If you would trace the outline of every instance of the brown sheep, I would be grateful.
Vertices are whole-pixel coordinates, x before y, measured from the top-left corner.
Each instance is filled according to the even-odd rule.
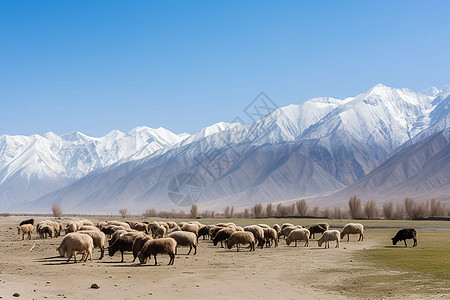
[[[146,263],[149,258],[153,255],[155,259],[155,265],[157,265],[157,260],[156,258],[157,254],[168,254],[170,257],[169,265],[173,264],[174,262],[177,243],[173,238],[162,238],[160,239],[150,240],[145,243],[142,249],[139,253],[138,256],[141,264]]]
[[[135,238],[135,239],[132,246],[133,258],[134,258],[132,262],[135,262],[139,252],[141,251],[143,247],[146,242],[153,239],[151,236],[147,235],[143,235]]]
[[[226,241],[226,245],[228,249],[231,249],[235,244],[237,247],[237,252],[239,252],[239,245],[245,245],[249,244],[250,246],[250,251],[255,251],[255,241],[254,236],[252,232],[244,231],[235,231]]]
[[[32,224],[28,223],[26,224],[24,224],[19,227],[18,228],[18,234],[22,234],[22,240],[24,240],[25,233],[27,236],[29,241],[31,238],[31,234],[34,230],[34,226]]]

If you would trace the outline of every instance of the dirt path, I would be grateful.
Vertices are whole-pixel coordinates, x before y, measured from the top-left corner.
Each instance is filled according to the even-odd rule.
[[[311,241],[311,247],[287,247],[283,240],[279,248],[267,248],[250,253],[246,251],[239,252],[213,247],[211,242],[200,240],[197,256],[182,255],[188,250],[181,248],[173,266],[167,266],[168,256],[158,256],[159,266],[132,264],[132,254],[125,255],[125,263],[120,263],[120,255],[111,257],[107,255],[102,261],[98,261],[99,251],[95,249],[93,262],[66,264],[64,259],[57,257],[57,248],[62,238],[42,240],[36,239],[36,234],[31,241],[22,241],[17,234],[16,226],[23,217],[1,217],[0,222],[0,248],[0,297],[11,300],[14,293],[19,293],[21,299],[81,299],[89,297],[93,299],[137,299],[141,298],[168,299],[233,299],[346,299],[338,292],[330,292],[322,287],[332,285],[340,280],[337,273],[325,271],[335,268],[346,269],[359,268],[361,263],[352,260],[354,251],[375,245],[369,240],[363,243],[349,242],[342,243],[340,249],[319,249],[316,241]],[[98,284],[101,289],[90,289],[92,283]]]

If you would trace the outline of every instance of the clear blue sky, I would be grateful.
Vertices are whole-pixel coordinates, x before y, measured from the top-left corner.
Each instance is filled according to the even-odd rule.
[[[450,1],[161,1],[0,1],[0,134],[41,134],[50,131],[60,134],[77,130],[92,136],[101,136],[114,129],[127,131],[137,126],[164,127],[177,133],[185,131],[193,133],[217,121],[232,121],[259,92],[265,91],[280,107],[318,96],[348,97],[363,92],[379,82],[392,87],[406,87],[417,91],[432,85],[439,87],[450,82]]]

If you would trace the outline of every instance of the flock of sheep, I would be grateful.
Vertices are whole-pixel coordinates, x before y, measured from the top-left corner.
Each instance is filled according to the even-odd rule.
[[[82,254],[81,261],[92,260],[93,248],[100,248],[100,259],[104,258],[105,246],[108,237],[108,253],[111,257],[116,253],[121,252],[121,262],[124,262],[123,252],[133,252],[133,262],[138,258],[141,264],[145,264],[153,256],[157,265],[157,254],[167,254],[170,258],[169,265],[174,263],[175,256],[179,247],[189,247],[188,256],[194,248],[194,256],[197,252],[197,248],[199,237],[210,238],[216,247],[220,241],[222,247],[230,249],[234,247],[239,251],[241,246],[248,246],[251,251],[255,251],[255,247],[278,247],[280,239],[284,238],[288,246],[293,242],[296,248],[299,241],[305,241],[305,247],[309,247],[309,241],[318,233],[323,234],[318,240],[318,247],[330,248],[330,241],[336,241],[336,248],[339,248],[339,243],[347,234],[347,241],[350,234],[359,234],[358,242],[364,240],[364,228],[362,224],[356,223],[350,223],[345,225],[341,232],[337,230],[329,230],[329,225],[325,223],[316,224],[308,228],[287,223],[280,226],[276,224],[272,227],[265,224],[250,225],[242,227],[232,223],[220,223],[213,225],[204,225],[197,221],[176,223],[172,221],[162,222],[151,221],[137,222],[105,221],[94,225],[90,220],[84,220],[72,221],[64,227],[59,223],[51,220],[40,221],[36,226],[36,232],[41,238],[58,237],[64,230],[64,236],[57,250],[61,257],[67,257],[67,263],[73,257],[75,263],[77,262],[76,255]],[[22,235],[22,240],[26,236],[30,239],[34,229],[34,220],[30,219],[21,222],[18,228],[18,233]],[[409,238],[413,238],[417,245],[415,229],[405,229]],[[404,240],[406,245],[405,235],[400,235],[400,230],[392,241]]]

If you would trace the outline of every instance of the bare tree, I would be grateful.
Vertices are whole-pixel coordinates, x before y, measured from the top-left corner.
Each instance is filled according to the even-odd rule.
[[[190,212],[190,216],[192,219],[196,219],[198,216],[198,208],[196,204],[193,204],[191,207]]]
[[[266,209],[266,213],[268,217],[272,217],[274,216],[274,212],[273,208],[272,203],[268,203],[270,204],[267,204]]]
[[[368,219],[374,219],[378,217],[378,210],[376,206],[376,202],[373,200],[369,200],[371,201],[366,202],[364,206],[364,212],[365,214]]]
[[[328,208],[325,208],[323,209],[321,215],[322,213],[322,217],[329,218],[331,217],[331,212],[330,208],[326,207]]]
[[[124,208],[119,210],[119,214],[120,214],[122,218],[125,218],[128,212],[128,209]]]
[[[314,206],[316,207],[313,207],[312,211],[312,215],[315,217],[318,217],[319,216],[319,212],[320,208],[318,206]]]
[[[157,213],[155,209],[148,209],[141,215],[145,218],[156,217],[157,215]]]
[[[298,201],[297,200],[296,205],[297,211],[300,217],[301,216],[306,216],[308,208],[308,205],[307,205],[305,200],[303,199]]]
[[[388,202],[383,204],[383,213],[385,218],[391,220],[394,218],[394,206],[392,202]]]
[[[230,207],[228,206],[226,206],[224,210],[224,214],[225,218],[230,218]]]
[[[445,205],[433,198],[430,202],[430,216],[444,216],[445,214]]]
[[[250,216],[249,209],[246,208],[244,211],[244,218],[249,218]]]
[[[356,219],[362,216],[361,201],[360,199],[356,197],[356,195],[350,198],[348,203],[349,205],[349,209],[350,215],[352,219]]]
[[[292,206],[288,205],[289,206],[283,206],[281,203],[277,205],[277,215],[280,216],[285,217],[290,215],[292,210]]]
[[[234,206],[232,206],[230,212],[230,218],[233,218],[234,214]]]
[[[252,208],[253,217],[258,218],[262,217],[263,212],[263,208],[262,204],[258,203],[259,204],[255,204]]]
[[[414,218],[415,212],[414,214],[415,206],[415,202],[413,199],[409,198],[405,198],[404,201],[404,205],[405,211],[409,219],[414,219]]]
[[[342,219],[343,217],[343,213],[340,207],[335,207],[334,209],[333,218],[338,219]]]
[[[405,215],[405,212],[404,205],[400,204],[397,204],[396,207],[394,217],[396,219],[403,219]]]
[[[53,217],[61,217],[62,215],[62,208],[60,204],[59,203],[55,203],[53,204],[51,210],[52,208]]]

